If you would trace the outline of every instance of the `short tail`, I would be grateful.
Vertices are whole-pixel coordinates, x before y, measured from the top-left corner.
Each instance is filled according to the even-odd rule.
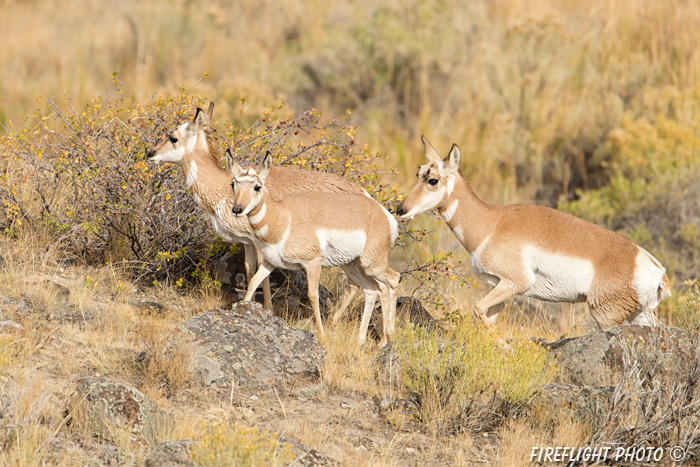
[[[668,277],[664,274],[661,282],[657,291],[658,297],[658,301],[660,302],[666,298],[670,297],[672,294],[670,284]]]

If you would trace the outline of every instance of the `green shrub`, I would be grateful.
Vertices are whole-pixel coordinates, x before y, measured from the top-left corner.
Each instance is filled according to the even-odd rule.
[[[218,424],[207,428],[205,434],[193,449],[190,457],[194,464],[205,467],[255,467],[260,466],[273,467],[285,465],[294,460],[295,456],[289,445],[280,443],[274,436],[266,432],[259,433],[257,429],[238,426],[229,431],[225,426]]]
[[[679,305],[676,312],[676,320],[681,328],[696,332],[700,332],[700,282],[697,280],[688,280],[684,282],[686,289],[685,293],[680,296],[678,301]]]
[[[395,345],[402,364],[405,385],[417,408],[418,419],[428,428],[434,431],[447,432],[463,429],[479,431],[493,429],[500,424],[504,417],[524,406],[538,390],[554,377],[555,368],[547,358],[545,351],[529,341],[515,341],[508,353],[500,346],[494,333],[481,326],[475,326],[468,320],[463,320],[444,336],[414,326],[398,330]]]

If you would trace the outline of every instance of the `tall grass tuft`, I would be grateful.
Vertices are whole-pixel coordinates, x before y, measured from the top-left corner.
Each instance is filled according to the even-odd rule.
[[[543,350],[529,341],[514,341],[509,352],[504,352],[494,333],[480,326],[475,326],[468,320],[463,320],[443,336],[414,327],[398,330],[395,345],[404,373],[404,383],[417,407],[417,415],[426,428],[434,432],[452,432],[464,429],[478,431],[495,429],[507,415],[514,413],[526,404],[538,390],[551,381],[555,374],[555,369]]]

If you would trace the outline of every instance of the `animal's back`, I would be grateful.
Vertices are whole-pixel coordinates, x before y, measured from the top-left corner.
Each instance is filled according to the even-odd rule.
[[[319,172],[289,167],[279,167],[277,166],[272,168],[268,176],[266,184],[272,197],[277,200],[286,197],[301,193],[309,192],[330,193],[344,193],[367,196],[366,191],[358,184],[347,178],[337,175],[324,172]]]

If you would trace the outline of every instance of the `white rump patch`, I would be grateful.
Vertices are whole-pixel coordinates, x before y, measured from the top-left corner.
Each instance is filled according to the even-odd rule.
[[[448,223],[450,222],[456,211],[459,204],[459,200],[458,199],[454,199],[450,204],[448,207],[442,214],[443,219]]]
[[[195,161],[193,161],[195,160],[191,161],[190,168],[187,175],[186,181],[186,185],[189,189],[195,182],[197,177],[198,167]]]
[[[660,302],[659,293],[659,289],[662,285],[663,277],[666,271],[654,257],[641,247],[638,247],[639,251],[635,260],[635,267],[632,287],[637,291],[641,309],[646,310],[652,310],[656,308]]]
[[[366,244],[367,239],[366,232],[362,230],[349,231],[321,229],[317,231],[317,236],[323,259],[322,267],[333,267],[347,264],[362,255]]]
[[[249,221],[251,225],[254,225],[260,223],[263,219],[266,213],[266,203],[263,203],[263,204],[258,214],[249,217]]]
[[[528,246],[523,249],[522,256],[526,274],[533,277],[534,282],[523,295],[549,301],[556,301],[575,302],[584,299],[588,294],[595,275],[595,269],[592,262],[588,260],[543,250],[535,246]]]

